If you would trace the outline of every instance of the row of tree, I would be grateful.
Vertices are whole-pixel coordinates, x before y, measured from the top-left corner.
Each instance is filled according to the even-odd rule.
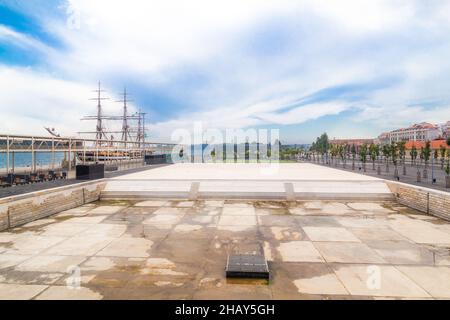
[[[343,167],[346,168],[347,160],[352,159],[352,169],[355,170],[355,163],[358,159],[361,164],[362,168],[366,173],[366,162],[371,161],[373,170],[377,170],[378,174],[381,174],[381,161],[378,161],[378,167],[376,168],[377,159],[385,162],[386,168],[386,172],[389,172],[389,165],[391,162],[394,166],[394,176],[399,179],[398,167],[402,164],[403,170],[403,175],[406,175],[406,168],[407,152],[405,142],[398,142],[384,145],[372,144],[364,144],[359,146],[346,144],[331,144],[326,133],[324,133],[312,144],[306,156],[316,161],[316,157],[325,163],[338,165],[338,163],[342,163]],[[431,157],[437,162],[440,160],[441,169],[445,171],[446,175],[446,186],[450,188],[450,150],[443,145],[438,149],[432,150],[431,144],[428,140],[423,148],[417,149],[414,145],[409,152],[411,166],[417,166],[417,181],[420,182],[422,177],[428,179],[428,168]],[[419,166],[424,163],[425,165],[421,174]],[[450,138],[446,142],[450,147]]]

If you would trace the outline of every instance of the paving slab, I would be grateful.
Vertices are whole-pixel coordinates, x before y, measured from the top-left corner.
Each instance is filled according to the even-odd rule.
[[[0,257],[0,270],[3,269],[9,268],[21,263],[26,260],[32,257],[32,255],[21,255],[5,254],[1,254]]]
[[[398,233],[404,237],[416,243],[427,244],[441,244],[450,245],[450,233],[442,231],[435,227],[431,227],[426,225],[422,226],[412,226],[404,225],[398,222],[395,224],[391,224],[391,228]]]
[[[90,256],[95,254],[106,246],[115,239],[114,238],[104,237],[95,235],[93,236],[77,236],[69,238],[58,244],[50,248],[43,253],[46,255],[52,255],[75,256]]]
[[[222,207],[224,206],[224,202],[226,202],[223,200],[205,200],[204,203],[205,206],[208,207]]]
[[[310,278],[300,279],[295,280],[294,283],[300,293],[310,294],[327,295],[347,295],[349,294],[339,279],[332,273],[324,275],[314,276]]]
[[[39,285],[30,285],[8,284],[0,284],[0,300],[27,300],[31,299],[47,288],[47,286]]]
[[[341,225],[346,227],[359,228],[369,228],[371,229],[385,227],[386,225],[385,221],[381,219],[377,219],[372,217],[362,216],[347,216],[345,217],[335,217],[335,220]]]
[[[94,208],[87,212],[90,214],[111,214],[116,213],[125,208],[124,206],[101,206]]]
[[[94,215],[96,216],[91,216],[75,217],[64,221],[64,224],[97,224],[104,220],[104,219],[108,217],[105,215]]]
[[[310,240],[301,228],[297,226],[287,227],[274,226],[270,227],[258,227],[264,239],[268,240],[272,240],[274,239],[278,241],[282,241],[286,242],[289,241],[293,241]]]
[[[377,240],[375,241],[366,241],[366,244],[373,249],[382,257],[388,262],[392,264],[417,265],[434,265],[435,261],[435,257],[433,252],[422,246],[414,244],[410,242],[404,241],[385,241]]]
[[[307,235],[310,240],[316,242],[328,241],[341,242],[362,242],[358,238],[354,236],[351,232],[344,228],[334,227],[303,227],[303,229]]]
[[[407,239],[398,233],[387,227],[378,227],[372,228],[362,227],[364,228],[356,227],[351,227],[347,229],[352,232],[356,237],[365,242],[368,241],[406,241]]]
[[[450,299],[450,268],[446,267],[438,267],[416,266],[398,266],[397,268],[408,277],[428,292],[428,293],[435,298],[439,298]]]
[[[32,235],[28,234],[26,235],[22,234],[21,236],[15,239],[12,243],[10,247],[5,250],[5,253],[10,254],[14,254],[29,255],[38,254],[47,249],[63,241],[68,238],[63,237],[51,236],[46,236]]]
[[[335,266],[334,269],[337,276],[351,294],[357,296],[403,297],[410,298],[429,298],[430,296],[427,292],[414,282],[393,266],[365,266],[352,265],[348,266]]]
[[[307,241],[292,241],[290,242],[284,242],[279,245],[277,249],[281,257],[282,261],[287,262],[325,262],[318,250],[314,246],[311,242]]]
[[[248,215],[243,216],[231,215],[222,215],[219,220],[218,225],[219,227],[230,226],[238,226],[236,227],[245,226],[256,226],[257,224],[256,216]]]
[[[155,215],[143,221],[144,226],[145,225],[149,225],[158,226],[165,228],[170,228],[182,220],[183,216],[182,214],[171,215],[167,214],[163,214],[161,215]]]
[[[37,296],[35,300],[98,300],[102,299],[102,295],[88,288],[80,287],[82,288],[71,288],[64,286],[50,286],[49,288]]]
[[[66,273],[70,267],[78,266],[84,261],[86,260],[86,257],[78,256],[35,256],[22,263],[18,264],[14,269],[18,271],[33,272],[64,273]]]
[[[97,224],[99,225],[95,225],[91,226],[87,229],[80,233],[80,236],[94,237],[115,238],[121,237],[127,230],[127,229],[126,225],[108,224]]]
[[[81,233],[87,230],[92,226],[88,224],[74,223],[58,223],[56,224],[52,224],[41,228],[42,233],[40,234],[43,236],[69,237],[71,237]]]
[[[142,201],[135,204],[135,206],[140,207],[161,207],[165,206],[168,202],[169,201],[161,200],[148,200],[146,201]]]
[[[296,217],[296,220],[298,224],[302,227],[342,227],[342,226],[335,217],[321,216],[308,216],[306,217]]]
[[[222,211],[222,215],[227,216],[254,216],[256,215],[255,208],[251,207],[230,207],[226,205],[225,205]]]
[[[351,208],[360,211],[376,213],[394,213],[395,211],[388,209],[384,207],[379,203],[371,202],[358,202],[354,203],[348,203],[347,205]]]
[[[315,242],[314,245],[324,258],[327,262],[331,263],[335,262],[342,263],[362,263],[369,264],[386,263],[386,261],[372,249],[363,243],[339,242]]]
[[[154,215],[183,215],[187,213],[188,211],[189,210],[185,208],[173,207],[162,207],[153,212]]]
[[[153,245],[153,241],[147,239],[133,238],[120,238],[116,239],[109,244],[102,250],[95,255],[100,256],[126,257],[149,257],[149,251]]]

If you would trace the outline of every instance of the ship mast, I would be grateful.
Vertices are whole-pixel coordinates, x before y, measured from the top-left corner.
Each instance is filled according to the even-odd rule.
[[[125,86],[122,95],[123,96],[122,100],[115,101],[123,103],[123,114],[120,116],[104,115],[101,103],[101,101],[109,98],[102,98],[102,93],[106,91],[101,89],[101,85],[99,81],[98,86],[98,90],[95,90],[97,97],[89,100],[97,100],[97,116],[86,116],[80,120],[96,120],[97,122],[96,131],[92,132],[78,132],[81,134],[95,134],[97,140],[109,140],[107,134],[121,134],[122,141],[125,141],[125,147],[128,141],[134,141],[138,142],[141,147],[145,141],[145,115],[147,114],[140,111],[132,115],[128,115],[128,102],[133,101],[128,98],[129,94]],[[104,120],[122,121],[122,127],[121,131],[107,131],[104,127]],[[137,121],[138,124],[137,128],[131,128],[130,121]],[[102,144],[97,141],[97,145]],[[111,141],[113,140],[113,136],[111,136]]]
[[[131,141],[131,131],[128,122],[129,119],[135,117],[129,117],[128,114],[128,108],[127,103],[133,101],[128,99],[127,89],[125,86],[122,94],[123,96],[123,100],[119,100],[116,102],[123,102],[123,108],[122,129],[122,141],[128,141],[129,138]]]
[[[97,117],[96,136],[96,140],[101,140],[104,136],[106,139],[106,135],[104,131],[102,120],[102,110],[101,101],[108,98],[102,98],[101,95],[102,91],[101,88],[101,84],[99,80],[98,85],[98,90],[96,90],[98,95],[97,98],[97,104],[98,102],[97,109]]]
[[[140,143],[140,145],[143,145],[145,142],[145,115],[148,114],[141,111],[140,109],[138,113],[137,112],[138,118],[138,129],[136,139],[136,141]]]
[[[97,140],[101,140],[103,139],[107,140],[107,137],[105,129],[103,125],[103,120],[107,118],[108,117],[103,116],[101,101],[109,99],[110,98],[106,98],[102,97],[102,93],[106,91],[101,89],[101,83],[99,80],[98,85],[98,89],[93,91],[97,93],[97,97],[89,99],[90,100],[96,100],[97,102],[97,115],[95,116],[87,116],[81,119],[82,120],[96,120],[97,122],[96,127],[96,131],[94,132],[78,132],[81,133],[95,133],[97,142],[96,143],[97,145],[102,144]]]

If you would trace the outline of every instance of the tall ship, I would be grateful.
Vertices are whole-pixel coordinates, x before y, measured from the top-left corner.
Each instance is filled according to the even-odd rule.
[[[79,134],[90,135],[94,135],[96,140],[96,144],[99,149],[98,151],[90,150],[76,153],[77,160],[81,162],[105,162],[122,161],[138,159],[143,159],[145,154],[144,148],[146,135],[145,120],[146,113],[140,111],[130,115],[128,112],[128,104],[131,100],[128,99],[128,94],[125,86],[121,100],[115,101],[123,104],[123,111],[122,115],[105,115],[103,112],[102,101],[109,99],[102,96],[105,91],[101,89],[101,84],[99,81],[98,88],[95,92],[97,97],[90,99],[97,101],[97,114],[83,117],[81,121],[96,121],[96,130],[89,132],[79,132]],[[112,131],[107,129],[105,125],[107,121],[120,121],[122,126],[120,131]],[[123,150],[114,149],[109,151],[108,147],[118,143],[124,144]],[[118,136],[121,138],[116,138]]]

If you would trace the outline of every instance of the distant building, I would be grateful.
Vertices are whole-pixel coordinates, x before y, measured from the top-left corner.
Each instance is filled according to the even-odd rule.
[[[446,149],[450,149],[450,147],[447,145],[445,140],[441,139],[437,140],[430,141],[430,146],[432,150],[437,150],[441,148],[441,147],[445,147]],[[412,141],[412,140],[406,142],[405,147],[408,150],[410,150],[415,146],[417,150],[421,150],[420,149],[425,147],[426,142],[424,141]]]
[[[375,143],[375,140],[373,139],[333,139],[329,141],[330,144],[337,145],[346,145],[344,144],[350,145],[361,146],[365,144],[370,144]]]
[[[434,140],[442,136],[442,129],[437,125],[425,122],[421,122],[423,123],[415,124],[407,128],[403,128],[392,131],[388,133],[390,143],[394,142],[407,141],[429,141]]]
[[[385,132],[381,134],[380,134],[374,143],[383,145],[391,143],[390,142],[390,134],[389,132]]]
[[[444,139],[450,138],[450,121],[447,121],[446,123],[441,126],[442,130],[442,135]]]

